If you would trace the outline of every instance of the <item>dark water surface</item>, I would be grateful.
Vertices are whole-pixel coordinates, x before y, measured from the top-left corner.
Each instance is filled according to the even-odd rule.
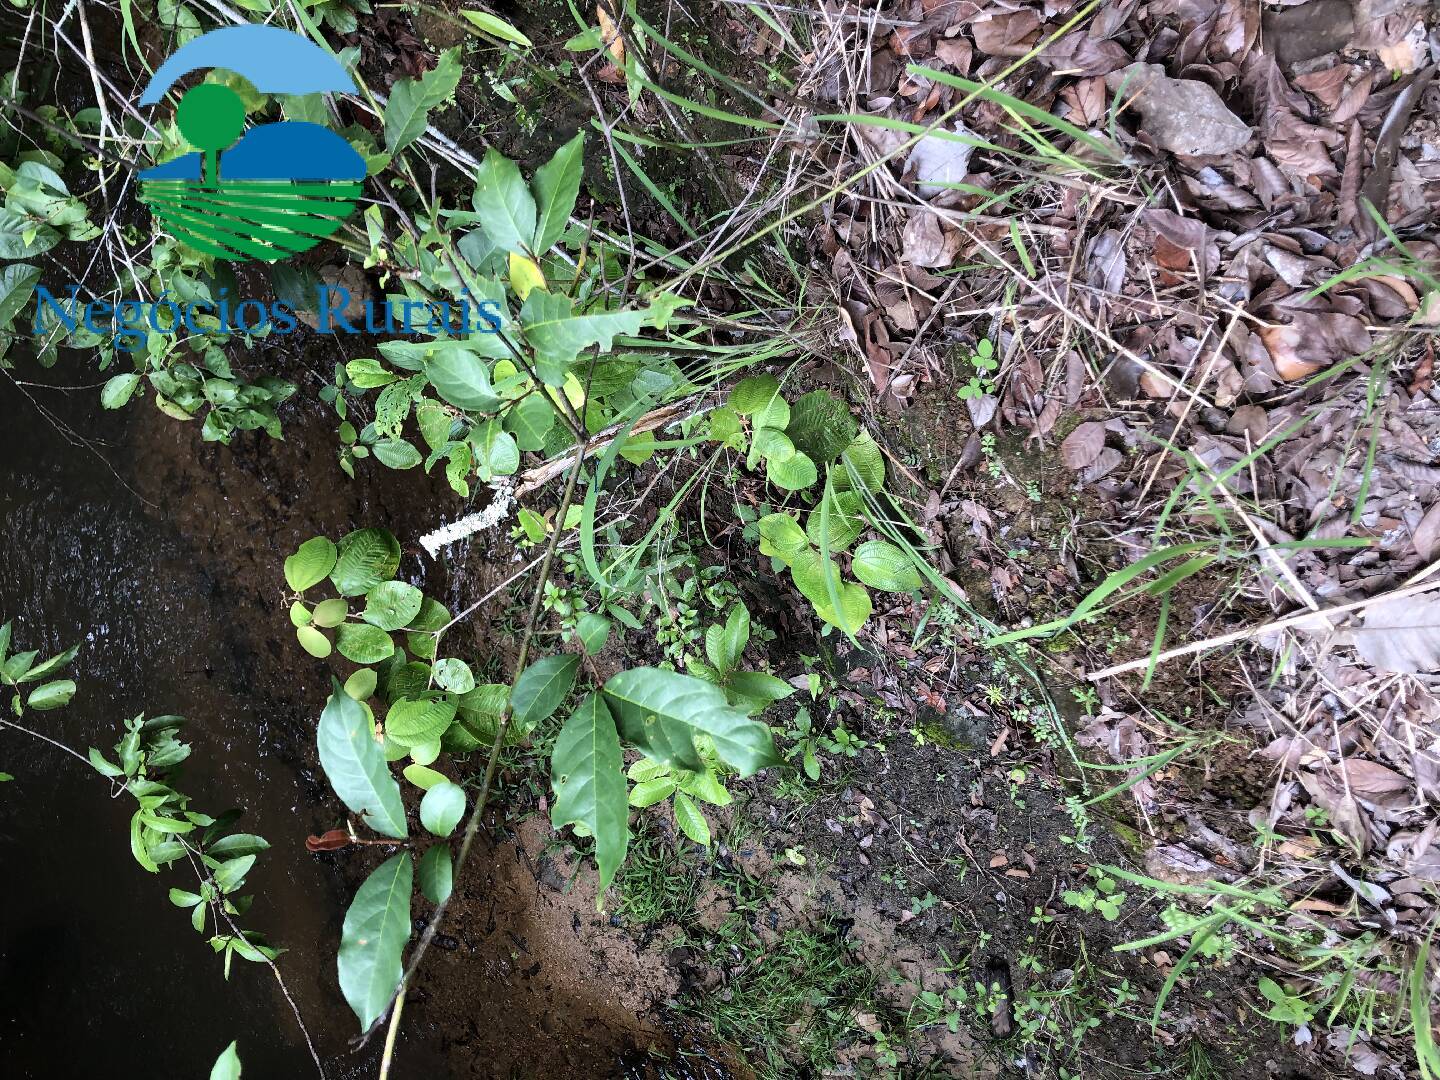
[[[244,806],[243,828],[270,840],[247,884],[257,898],[243,924],[289,950],[279,964],[334,1077],[373,1074],[378,1047],[354,1056],[345,1051],[356,1025],[335,984],[334,955],[350,884],[329,860],[306,853],[304,838],[344,822],[312,770],[313,723],[327,691],[322,672],[297,653],[283,603],[282,559],[307,536],[396,523],[406,510],[432,498],[417,469],[406,486],[349,482],[334,462],[333,420],[318,412],[288,419],[285,444],[257,433],[237,436],[235,450],[201,444],[196,424],[178,424],[142,401],[119,413],[101,410],[97,391],[23,387],[0,375],[0,620],[13,619],[15,646],[49,655],[79,641],[82,651],[70,671],[81,689],[68,709],[26,716],[30,726],[83,751],[92,744],[110,753],[125,717],[179,713],[191,721],[180,734],[195,747],[177,786],[192,796],[192,808],[211,813]],[[222,1048],[236,1038],[248,1077],[316,1076],[297,1025],[267,966],[237,962],[227,985],[220,960],[167,897],[169,887],[196,887],[182,866],[152,876],[134,862],[128,847],[129,795],[111,800],[108,783],[70,756],[17,732],[0,730],[0,770],[16,776],[0,794],[0,1063],[6,1077],[203,1077]],[[77,363],[41,376],[53,383],[94,382],[95,375]],[[404,1077],[435,1057],[412,1035]]]

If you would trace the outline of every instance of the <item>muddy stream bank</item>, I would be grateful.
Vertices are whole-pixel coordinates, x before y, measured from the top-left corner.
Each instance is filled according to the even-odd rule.
[[[14,619],[16,643],[48,654],[83,643],[72,671],[80,691],[68,709],[28,716],[43,733],[80,749],[113,746],[125,717],[177,713],[189,718],[182,736],[195,747],[178,784],[204,812],[244,807],[243,827],[271,842],[247,881],[256,902],[244,922],[287,950],[279,965],[333,1077],[374,1075],[379,1046],[349,1053],[355,1023],[338,990],[333,962],[344,912],[355,885],[379,855],[310,855],[304,837],[342,825],[343,811],[316,768],[312,735],[331,671],[296,648],[285,613],[281,561],[304,538],[367,526],[387,526],[405,541],[465,510],[442,481],[371,466],[352,482],[336,464],[334,426],[306,385],[285,413],[285,442],[238,434],[233,449],[201,442],[197,424],[179,424],[142,403],[118,413],[101,410],[97,388],[54,389],[95,380],[87,365],[63,362],[37,387],[0,384],[0,619]],[[107,783],[72,758],[15,732],[0,734],[0,767],[17,778],[0,788],[0,857],[11,879],[0,895],[0,1052],[8,1075],[20,1077],[202,1076],[227,1042],[237,1038],[248,1076],[314,1075],[300,1032],[268,969],[238,962],[227,985],[219,959],[166,897],[169,887],[193,888],[182,869],[149,875],[132,860],[128,846],[129,799],[110,799]],[[643,957],[579,889],[555,890],[537,881],[548,831],[532,819],[483,849],[459,887],[454,913],[406,1010],[395,1077],[654,1075],[646,1049],[665,1042],[656,1008],[671,988],[646,977]],[[442,568],[408,555],[401,572],[456,609],[473,595]]]

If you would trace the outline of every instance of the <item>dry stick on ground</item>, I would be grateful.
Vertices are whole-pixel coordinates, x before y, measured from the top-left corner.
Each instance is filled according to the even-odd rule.
[[[490,794],[499,758],[511,722],[515,686],[524,671],[555,553],[563,530],[557,527],[550,534],[520,641],[510,687],[510,698],[500,719],[487,763],[481,789],[467,823],[453,873],[456,882],[460,879],[479,831]],[[405,969],[389,1005],[357,1042],[362,1047],[389,1013],[391,1028],[386,1040],[388,1049],[382,1061],[380,1080],[384,1080],[388,1075],[404,995],[434,937],[454,895],[453,891],[435,909]],[[579,475],[586,459],[587,440],[578,444],[555,520],[561,523],[571,505]]]

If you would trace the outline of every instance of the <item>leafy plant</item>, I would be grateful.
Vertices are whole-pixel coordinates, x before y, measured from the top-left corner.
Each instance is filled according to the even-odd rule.
[[[1092,867],[1090,872],[1095,881],[1093,885],[1088,884],[1077,890],[1067,890],[1062,893],[1062,899],[1067,905],[1083,912],[1096,912],[1108,921],[1116,921],[1127,895],[1120,890],[1115,879],[1097,868]]]

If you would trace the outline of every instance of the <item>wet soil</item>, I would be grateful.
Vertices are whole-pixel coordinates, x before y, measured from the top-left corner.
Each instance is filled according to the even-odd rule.
[[[285,374],[304,388],[284,414],[286,438],[238,437],[234,448],[201,442],[197,424],[179,424],[141,401],[118,413],[101,410],[95,385],[72,391],[0,382],[0,610],[16,622],[16,640],[49,653],[83,642],[74,670],[80,691],[70,708],[40,716],[46,734],[79,748],[112,746],[123,718],[142,712],[184,714],[193,751],[180,783],[202,809],[246,808],[245,827],[270,840],[248,882],[257,899],[245,922],[288,950],[279,964],[333,1077],[373,1075],[378,1045],[350,1054],[355,1022],[339,993],[333,965],[343,911],[372,860],[361,854],[307,854],[304,838],[341,825],[345,815],[316,768],[312,730],[332,676],[346,671],[301,653],[288,626],[281,562],[302,540],[370,525],[391,528],[403,542],[466,510],[442,481],[362,463],[357,482],[337,467],[333,418],[314,403],[313,373],[297,364]],[[0,738],[4,769],[17,777],[0,792],[0,859],[25,871],[0,896],[0,1046],[9,1075],[56,1078],[98,1075],[203,1075],[228,1041],[238,1038],[246,1069],[262,1076],[302,1076],[312,1069],[299,1031],[267,968],[237,962],[228,985],[207,943],[165,899],[168,887],[190,885],[179,873],[150,876],[130,859],[127,838],[129,808],[80,762],[11,732]],[[512,839],[482,846],[459,888],[459,899],[408,1006],[394,1077],[641,1076],[673,1048],[656,1009],[672,988],[650,976],[633,943],[607,928],[583,889],[558,892],[538,882],[543,831],[528,824]],[[455,608],[489,586],[480,574],[450,578],[445,568],[408,553],[401,573]],[[94,379],[83,363],[64,362],[42,378],[56,387]],[[452,642],[462,655],[480,652],[462,632]]]

